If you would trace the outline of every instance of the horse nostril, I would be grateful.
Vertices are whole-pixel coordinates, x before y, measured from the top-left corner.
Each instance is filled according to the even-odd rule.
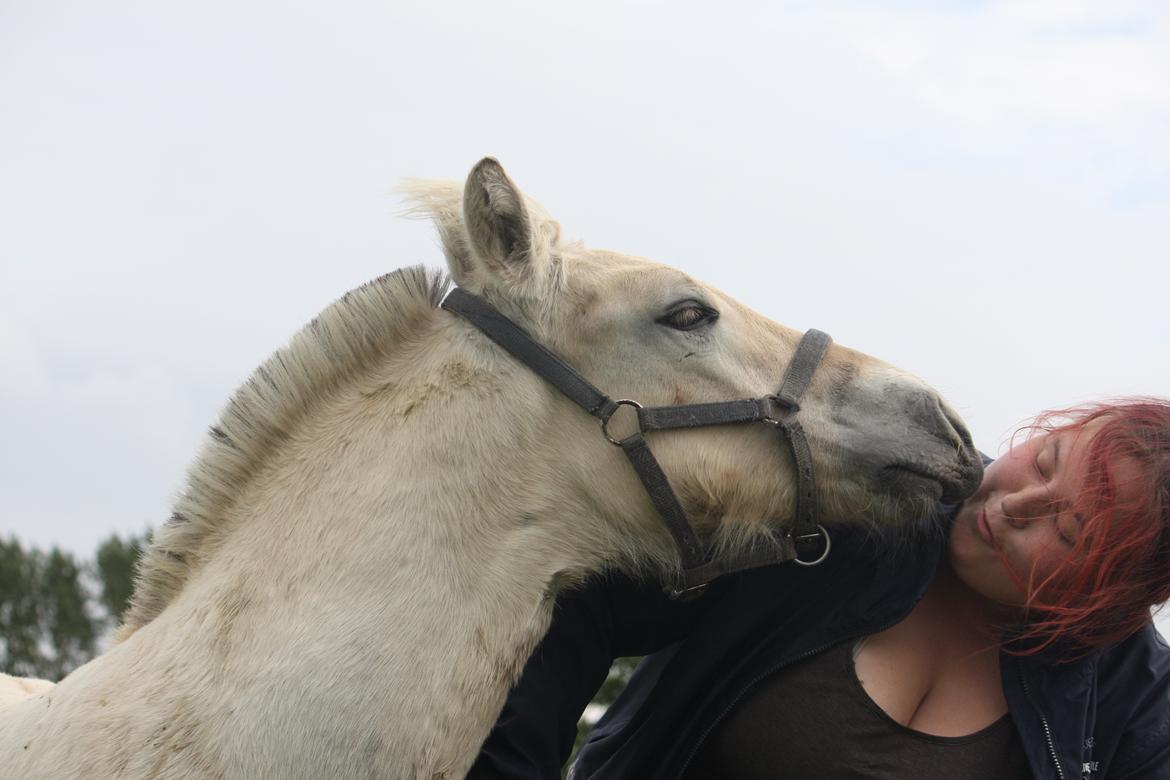
[[[982,457],[974,445],[971,433],[959,416],[937,394],[933,394],[933,403],[935,414],[936,434],[953,446],[958,457],[957,476],[960,485],[958,493],[963,497],[974,492],[982,480],[983,468]]]
[[[943,403],[940,402],[940,408],[944,418],[958,437],[963,449],[974,450],[973,438],[968,428],[958,416]]]

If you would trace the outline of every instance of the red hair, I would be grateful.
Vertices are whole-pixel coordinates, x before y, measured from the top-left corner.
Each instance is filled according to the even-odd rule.
[[[1038,433],[1082,432],[1092,422],[1097,428],[1081,446],[1087,447],[1084,480],[1072,501],[1072,510],[1084,519],[1072,554],[1052,574],[1040,581],[1030,576],[1020,578],[1027,596],[1022,643],[1011,642],[1012,653],[1034,654],[1056,643],[1085,650],[1115,643],[1132,635],[1151,620],[1151,608],[1170,600],[1170,400],[1155,398],[1129,398],[1045,412],[1022,430],[1031,435]]]

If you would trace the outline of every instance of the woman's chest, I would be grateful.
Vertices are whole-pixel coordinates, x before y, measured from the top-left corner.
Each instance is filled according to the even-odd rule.
[[[954,780],[1029,777],[1026,760],[1012,721],[1005,716],[961,736],[937,736],[896,721],[869,696],[855,675],[851,641],[783,667],[743,694],[738,704],[718,720],[682,776],[689,780],[712,780],[729,777],[758,780],[781,776],[795,780],[836,780],[862,775],[883,780],[924,777],[944,777]]]
[[[1001,685],[997,647],[975,631],[970,636],[940,627],[932,614],[912,614],[903,623],[862,640],[854,650],[854,669],[858,680],[869,698],[895,721],[909,728],[932,735],[955,737],[974,733],[994,722],[1008,711]]]

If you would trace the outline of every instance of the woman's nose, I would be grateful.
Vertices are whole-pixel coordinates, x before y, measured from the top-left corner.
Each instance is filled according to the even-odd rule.
[[[1019,528],[1034,520],[1044,517],[1049,513],[1050,505],[1050,497],[1045,487],[1037,485],[1026,487],[1003,497],[1002,505],[1005,516],[1005,520],[1013,527]]]

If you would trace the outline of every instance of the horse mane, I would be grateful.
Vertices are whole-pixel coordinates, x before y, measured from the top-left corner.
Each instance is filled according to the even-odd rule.
[[[186,473],[186,486],[174,502],[172,516],[155,532],[138,565],[135,591],[117,638],[122,640],[159,615],[182,588],[190,576],[213,553],[222,535],[223,517],[249,481],[315,405],[390,352],[418,322],[436,308],[451,285],[446,274],[414,266],[389,273],[350,291],[329,306],[264,362],[232,396],[202,444],[201,451]]]

